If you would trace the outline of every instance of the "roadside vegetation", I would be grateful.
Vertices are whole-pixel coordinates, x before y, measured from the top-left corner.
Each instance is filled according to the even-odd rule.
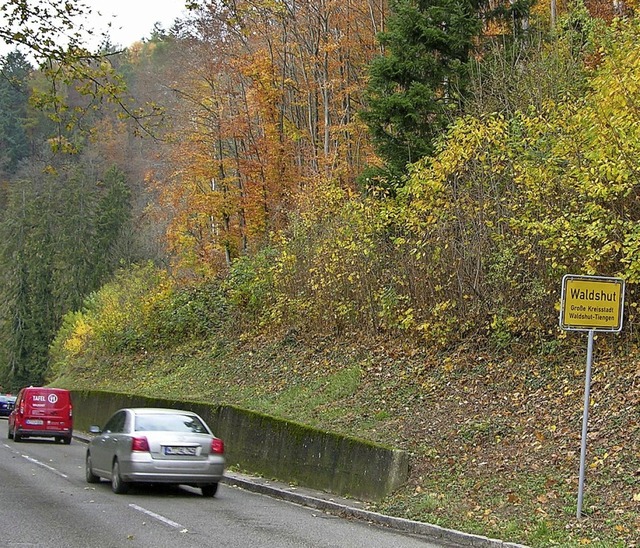
[[[303,3],[295,14],[271,4],[192,2],[193,19],[117,55],[109,49],[103,77],[122,72],[105,103],[122,109],[125,88],[147,100],[163,140],[136,141],[143,118],[122,118],[67,90],[73,120],[43,117],[25,97],[43,83],[29,72],[25,58],[15,53],[3,62],[13,86],[0,88],[0,99],[21,105],[19,120],[0,116],[0,128],[23,127],[2,158],[0,373],[6,386],[45,382],[74,389],[102,389],[233,405],[406,449],[411,453],[411,477],[406,486],[373,507],[378,511],[537,547],[558,546],[634,547],[640,545],[640,359],[637,323],[640,238],[640,25],[630,4],[616,18],[610,3],[572,4],[551,25],[547,4],[510,3],[495,11],[483,3],[442,1],[425,4],[397,0],[388,6],[338,6]],[[575,519],[587,337],[558,328],[561,281],[564,274],[619,276],[626,280],[623,333],[596,336],[584,519]],[[377,25],[382,15],[390,17],[383,33]],[[92,128],[87,135],[75,124],[82,121]]]
[[[638,518],[638,405],[640,398],[637,357],[620,354],[609,349],[618,342],[615,336],[598,337],[592,394],[584,520],[576,521],[576,512],[586,337],[572,334],[550,353],[534,347],[531,353],[490,352],[481,345],[472,344],[441,352],[393,339],[368,336],[307,336],[293,331],[276,336],[258,331],[232,332],[217,329],[213,335],[172,345],[158,344],[137,351],[93,352],[91,342],[61,370],[53,384],[78,389],[103,389],[198,402],[226,403],[400,448],[411,452],[411,471],[408,485],[370,509],[533,546],[634,546],[637,542]]]

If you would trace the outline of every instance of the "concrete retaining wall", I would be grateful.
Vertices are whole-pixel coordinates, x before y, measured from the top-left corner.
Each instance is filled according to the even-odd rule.
[[[407,480],[409,468],[409,458],[407,453],[353,438],[338,435],[231,406],[188,402],[95,391],[73,391],[74,429],[86,432],[91,424],[103,425],[113,412],[124,407],[161,407],[189,409],[199,414],[225,442],[227,463],[255,474],[359,499],[373,501],[381,499],[396,489]]]

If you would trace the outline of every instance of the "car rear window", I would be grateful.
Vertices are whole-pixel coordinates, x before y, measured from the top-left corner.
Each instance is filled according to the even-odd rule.
[[[200,419],[192,415],[176,414],[169,414],[165,415],[155,414],[149,414],[147,415],[141,414],[136,416],[135,421],[135,431],[168,431],[177,432],[200,433],[204,434],[209,433]]]

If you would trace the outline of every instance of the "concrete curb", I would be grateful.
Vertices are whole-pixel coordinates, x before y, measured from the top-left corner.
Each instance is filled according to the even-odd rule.
[[[241,477],[233,472],[225,471],[224,483],[262,494],[270,496],[339,516],[362,520],[382,526],[392,528],[405,533],[423,536],[431,541],[442,542],[447,545],[489,548],[497,547],[506,548],[527,548],[526,546],[444,528],[436,525],[400,518],[393,517],[300,493],[255,481],[245,477]]]
[[[404,533],[423,536],[429,541],[442,543],[449,546],[491,548],[529,548],[524,545],[506,542],[479,535],[470,534],[422,522],[389,516],[359,508],[352,505],[316,497],[307,493],[296,492],[270,483],[261,479],[239,474],[226,470],[222,482],[228,485],[235,486],[253,492],[276,498],[342,517],[356,519],[394,529]],[[74,433],[73,438],[84,443],[88,443],[90,439],[88,435],[81,433]]]

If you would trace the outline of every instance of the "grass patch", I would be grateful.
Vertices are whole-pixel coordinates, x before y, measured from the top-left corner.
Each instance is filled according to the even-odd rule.
[[[352,367],[332,373],[329,372],[324,376],[309,383],[294,384],[273,395],[269,395],[255,404],[260,406],[262,411],[268,412],[287,417],[295,416],[299,420],[314,416],[317,410],[325,408],[353,395],[356,391],[360,382],[360,371],[358,367]],[[330,408],[325,411],[330,413]],[[340,410],[337,415],[341,415]]]

